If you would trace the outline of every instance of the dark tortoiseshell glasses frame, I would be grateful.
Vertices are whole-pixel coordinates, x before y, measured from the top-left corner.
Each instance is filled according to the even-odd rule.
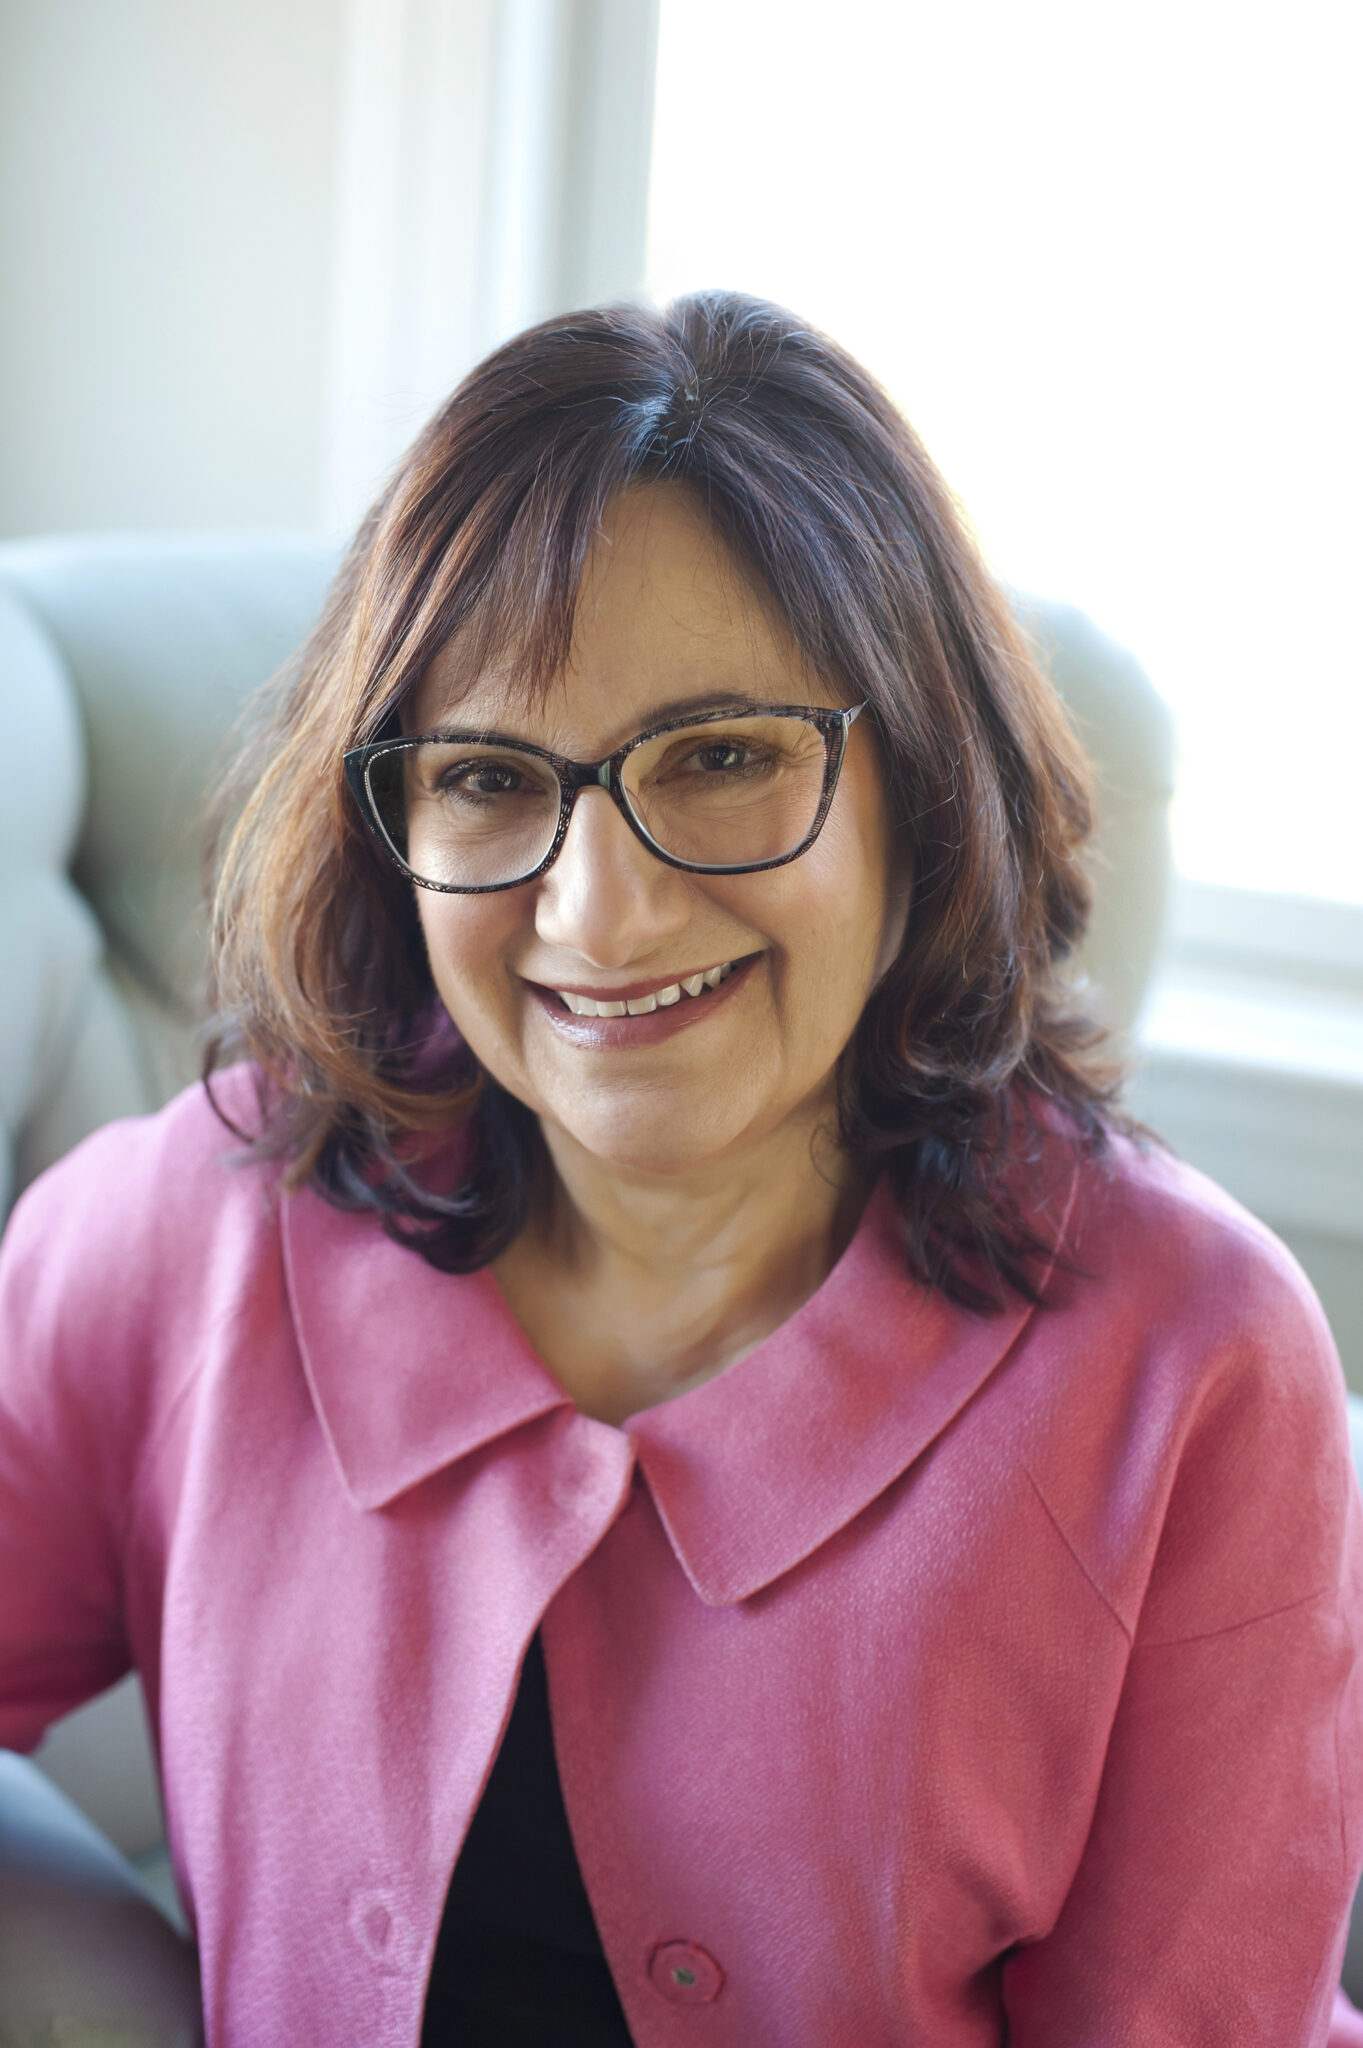
[[[680,717],[648,728],[599,761],[580,762],[496,732],[454,730],[409,736],[385,737],[347,752],[342,759],[348,786],[371,832],[394,865],[412,883],[444,894],[483,894],[518,887],[541,876],[552,866],[563,846],[578,794],[587,787],[606,789],[637,838],[663,863],[685,872],[720,875],[756,873],[784,866],[806,852],[821,831],[834,797],[850,727],[867,705],[863,702],[845,709],[753,702]],[[746,863],[706,864],[672,854],[656,841],[631,806],[621,775],[629,755],[645,744],[668,733],[747,717],[798,719],[817,728],[824,740],[825,756],[822,790],[813,821],[799,844],[781,855]],[[413,871],[386,829],[371,783],[372,768],[380,760],[430,744],[495,746],[547,765],[557,778],[560,794],[559,814],[551,843],[543,858],[528,871],[503,881],[473,884],[441,883]]]

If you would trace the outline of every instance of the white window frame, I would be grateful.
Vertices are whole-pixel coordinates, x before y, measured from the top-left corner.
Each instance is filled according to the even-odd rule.
[[[1363,907],[1320,899],[1228,889],[1177,876],[1162,957],[1141,1023],[1132,1107],[1182,1152],[1290,1239],[1322,1238],[1363,1248]],[[1338,1331],[1356,1380],[1363,1367],[1363,1329]]]
[[[634,294],[642,290],[657,48],[658,0],[347,0],[344,20],[324,525],[349,533],[423,419],[484,354],[509,334],[557,312]]]
[[[1363,905],[1290,894],[1237,890],[1179,876],[1172,896],[1169,944],[1176,959],[1235,965],[1269,978],[1308,983],[1337,981],[1363,990]]]

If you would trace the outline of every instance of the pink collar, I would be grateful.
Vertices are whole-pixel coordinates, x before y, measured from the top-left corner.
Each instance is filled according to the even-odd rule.
[[[762,1344],[715,1379],[627,1421],[623,1430],[642,1468],[675,1553],[701,1600],[732,1605],[770,1584],[834,1536],[911,1465],[1000,1365],[1034,1312],[1020,1300],[995,1316],[974,1315],[910,1279],[897,1245],[893,1209],[882,1185],[844,1255],[815,1294]],[[281,1203],[288,1294],[310,1392],[344,1486],[356,1508],[376,1511],[438,1471],[570,1401],[532,1350],[489,1273],[447,1277],[386,1237],[372,1216],[341,1213],[306,1189]],[[1079,1175],[1067,1160],[1068,1181],[1057,1208],[1068,1223]],[[621,1433],[583,1417],[581,1428]]]

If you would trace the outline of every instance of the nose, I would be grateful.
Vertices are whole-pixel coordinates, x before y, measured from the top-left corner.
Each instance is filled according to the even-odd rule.
[[[635,835],[606,790],[589,787],[579,793],[560,853],[540,884],[535,919],[537,937],[602,969],[617,969],[646,954],[657,941],[681,930],[691,915],[686,875],[657,859]]]

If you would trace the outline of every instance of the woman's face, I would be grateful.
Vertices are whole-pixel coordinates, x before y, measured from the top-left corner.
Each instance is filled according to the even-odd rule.
[[[868,718],[852,725],[835,800],[817,841],[791,864],[761,874],[710,877],[672,869],[647,851],[603,789],[581,791],[561,853],[547,873],[517,888],[478,897],[415,891],[436,987],[453,1021],[485,1069],[541,1118],[551,1143],[560,1132],[607,1167],[668,1177],[731,1162],[787,1124],[806,1126],[832,1102],[834,1069],[872,988],[899,945],[907,909],[907,881],[895,882],[884,785]],[[495,731],[582,761],[602,758],[642,729],[728,691],[779,704],[839,702],[810,670],[682,492],[656,485],[623,494],[609,507],[582,586],[570,664],[537,707],[497,663],[470,677],[456,640],[432,664],[403,722],[425,733],[447,724]],[[636,1004],[662,990],[661,1007],[619,1018],[576,1015],[560,994]],[[670,991],[720,967],[733,970],[698,996]]]

